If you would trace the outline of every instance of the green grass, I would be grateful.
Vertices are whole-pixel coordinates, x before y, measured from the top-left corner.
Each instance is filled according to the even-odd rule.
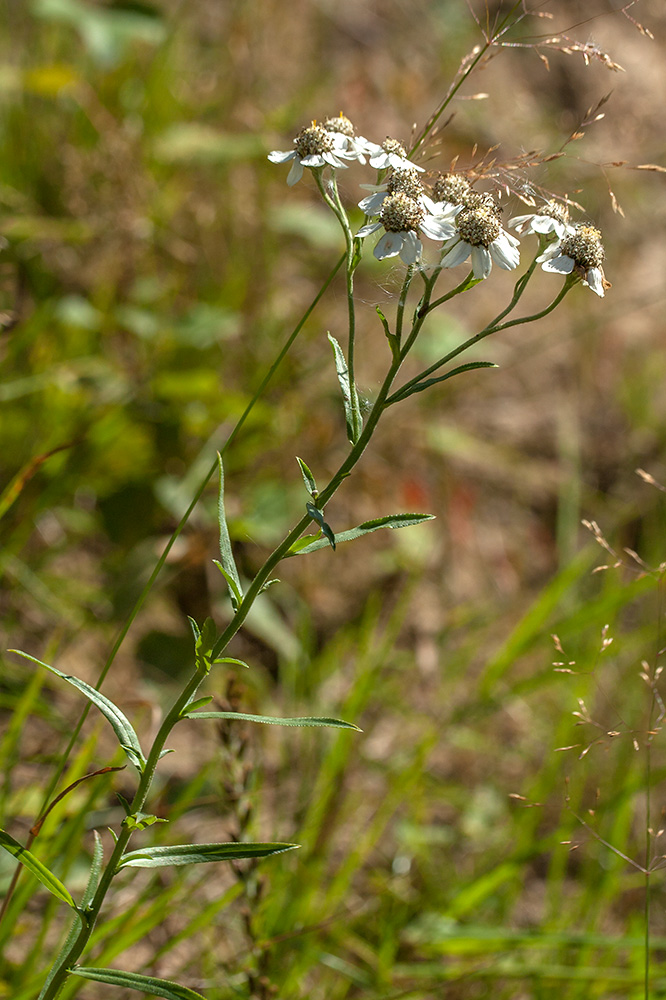
[[[232,652],[253,669],[209,685],[217,698],[263,714],[335,716],[360,725],[363,734],[205,724],[174,732],[174,750],[158,773],[154,810],[169,821],[141,835],[153,844],[247,837],[299,842],[300,852],[246,866],[122,875],[84,963],[176,979],[211,998],[420,1000],[644,998],[645,877],[616,851],[644,866],[648,792],[654,833],[659,831],[666,760],[640,663],[656,667],[663,646],[661,573],[642,574],[624,547],[655,567],[665,559],[662,494],[633,475],[639,465],[664,482],[664,373],[659,272],[664,223],[657,212],[660,173],[595,167],[597,161],[659,162],[664,138],[635,60],[663,76],[663,41],[650,44],[619,17],[595,20],[594,29],[629,73],[611,77],[601,64],[551,52],[550,75],[531,50],[505,49],[466,89],[490,93],[487,101],[456,101],[434,168],[500,142],[504,159],[536,144],[557,151],[582,112],[615,86],[606,114],[542,180],[580,200],[604,229],[612,290],[602,302],[580,287],[545,324],[500,335],[478,359],[499,363],[499,372],[476,372],[405,402],[327,513],[339,528],[401,509],[429,509],[437,521],[288,562]],[[365,133],[408,135],[439,104],[461,57],[480,37],[464,3],[326,7],[305,3],[288,15],[278,2],[160,4],[16,3],[0,33],[2,106],[0,308],[15,315],[0,339],[0,603],[5,641],[94,683],[179,519],[295,324],[313,300],[343,249],[307,182],[288,192],[284,170],[265,160],[308,120],[344,109]],[[345,435],[326,332],[344,333],[344,281],[336,276],[225,456],[227,516],[240,574],[248,579],[289,527],[303,498],[297,453],[324,482],[339,460]],[[181,686],[192,644],[186,616],[228,615],[216,570],[216,493],[207,489],[114,660],[104,689],[145,733]],[[83,707],[79,695],[25,662],[4,654],[0,690],[0,824],[24,843]],[[56,805],[31,848],[78,895],[85,888],[95,827],[107,852],[132,778],[122,772],[91,777]],[[33,1000],[68,928],[61,906],[24,873],[0,929],[0,997]],[[375,393],[385,347],[374,309],[398,291],[398,270],[370,260],[358,271],[359,367],[364,395]],[[428,364],[486,322],[506,275],[494,274],[469,306],[452,305],[424,330],[419,357]],[[88,717],[57,789],[121,759],[105,727]],[[651,998],[666,994],[663,878],[659,869],[650,876]],[[608,557],[579,525],[582,516],[597,521],[624,565],[592,574]],[[71,978],[62,998],[137,995]],[[15,864],[0,858],[0,888],[7,889]],[[597,725],[575,726],[581,698]],[[626,220],[611,212],[607,182],[623,204]],[[357,201],[356,175],[350,169],[344,195]],[[579,19],[559,10],[555,32]],[[614,643],[601,651],[604,626]]]

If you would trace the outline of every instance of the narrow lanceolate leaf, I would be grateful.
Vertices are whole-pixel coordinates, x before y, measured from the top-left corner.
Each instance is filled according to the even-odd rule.
[[[150,848],[129,852],[121,858],[119,868],[128,866],[146,868],[177,866],[264,857],[298,848],[299,845],[284,843],[222,843],[220,844],[192,844]]]
[[[100,711],[111,725],[123,750],[132,764],[141,772],[144,768],[146,761],[141,749],[137,735],[128,720],[115,704],[91,686],[75,677],[63,673],[52,666],[20,650],[9,650],[45,668],[81,691]]]
[[[397,529],[418,524],[433,519],[435,515],[415,513],[408,513],[387,516],[367,521],[354,528],[335,535],[336,543],[353,540],[383,528]],[[301,555],[310,553],[326,547],[328,543],[325,539],[318,539],[295,551],[289,551],[287,555]]]
[[[336,545],[336,536],[328,523],[324,520],[323,512],[313,504],[307,503],[306,508],[310,516],[320,527],[322,532],[325,537],[326,541],[322,541],[323,546],[328,543],[335,551]]]
[[[354,405],[352,397],[351,386],[348,367],[344,353],[337,340],[329,333],[328,338],[333,348],[336,371],[342,394],[348,438],[352,444],[356,443],[357,434],[355,432]]]
[[[399,389],[387,400],[387,406],[404,399],[413,394],[423,391],[431,386],[445,381],[456,375],[468,371],[486,368],[495,368],[499,367],[497,364],[489,362],[471,362],[460,366],[440,376],[422,381],[407,387],[404,391]]]
[[[222,458],[218,452],[219,472],[219,488],[218,511],[219,537],[221,560],[221,564],[217,564],[226,579],[230,589],[230,594],[235,610],[242,600],[242,589],[240,579],[233,555],[226,517],[224,501],[224,474]]]
[[[314,499],[316,499],[318,495],[318,491],[314,477],[311,471],[305,462],[300,457],[296,456],[303,478],[306,489],[310,496]]]
[[[294,717],[288,718],[272,717],[233,712],[214,711],[206,712],[193,711],[187,713],[187,718],[196,719],[226,719],[294,727],[327,727],[347,729],[361,731],[357,726],[337,719],[320,717]]]
[[[160,997],[166,1000],[206,1000],[201,994],[181,985],[162,979],[118,970],[79,966],[70,970],[72,974],[87,979],[125,988],[137,990],[147,995]]]
[[[103,861],[103,848],[101,839],[97,831],[93,831],[95,840],[91,867],[86,887],[80,901],[80,910],[84,912],[91,902],[93,898],[98,885]],[[70,951],[71,946],[81,930],[78,920],[74,920],[67,936],[59,953],[46,978],[37,1000],[43,1000],[53,979],[59,971]]]
[[[75,901],[63,883],[31,853],[5,831],[0,830],[0,845],[28,870],[56,897],[74,909],[77,909]]]

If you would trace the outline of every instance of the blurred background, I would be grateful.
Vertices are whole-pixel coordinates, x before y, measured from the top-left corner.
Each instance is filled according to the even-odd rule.
[[[468,169],[490,148],[500,164],[535,150],[567,154],[524,173],[499,169],[500,182],[531,182],[577,201],[603,233],[610,290],[603,301],[579,286],[547,320],[490,338],[472,357],[500,365],[447,382],[392,409],[357,471],[326,510],[335,531],[401,509],[431,512],[437,520],[287,563],[233,651],[254,669],[210,687],[222,704],[265,713],[338,715],[363,727],[363,734],[225,728],[178,732],[161,774],[157,813],[174,821],[150,832],[163,840],[294,839],[302,850],[251,869],[143,875],[123,881],[108,910],[117,923],[98,931],[92,961],[178,979],[210,997],[526,997],[639,996],[644,878],[599,838],[645,865],[646,825],[658,831],[665,766],[641,662],[655,670],[663,636],[660,566],[665,559],[663,491],[636,475],[637,467],[666,482],[664,171],[633,168],[664,164],[663,96],[666,83],[666,12],[660,0],[643,0],[626,11],[654,35],[652,39],[610,0],[560,1],[523,20],[455,97],[452,117],[420,160],[428,170]],[[102,3],[89,0],[5,0],[1,31],[0,284],[0,551],[3,648],[20,647],[92,683],[199,483],[287,337],[337,262],[344,244],[310,177],[289,190],[287,168],[267,162],[308,122],[344,111],[365,137],[410,142],[445,96],[462,60],[511,5],[458,0],[206,0]],[[304,493],[296,453],[323,484],[345,454],[344,424],[326,331],[345,340],[345,282],[337,277],[225,458],[230,528],[240,572],[249,577],[301,513]],[[191,666],[192,642],[186,615],[224,622],[229,612],[218,572],[215,483],[200,502],[114,663],[104,689],[147,732]],[[77,697],[5,655],[2,676],[3,825],[24,836],[81,707]],[[92,829],[119,821],[113,788],[132,787],[123,776],[70,796],[38,842],[74,884],[84,880]],[[375,306],[392,308],[403,266],[374,260],[368,250],[357,275],[359,385],[372,398],[389,358]],[[507,303],[515,277],[495,268],[489,281],[431,318],[414,351],[423,367],[478,330]],[[28,885],[0,971],[0,996],[20,997],[21,966],[47,966],[58,934],[35,938],[44,895]],[[114,744],[91,718],[75,760],[84,771],[114,763]],[[657,944],[666,946],[663,879],[654,874],[651,921]],[[537,309],[554,297],[559,279],[539,272],[526,298]],[[350,209],[368,177],[355,165],[339,179]],[[614,554],[600,550],[581,520],[597,521]],[[122,991],[80,984],[81,997],[119,997]],[[666,977],[654,958],[654,996],[666,994]],[[608,94],[603,118],[581,127],[589,112]],[[504,194],[505,220],[528,209]],[[594,721],[575,729],[580,698]],[[14,863],[0,863],[5,886]]]

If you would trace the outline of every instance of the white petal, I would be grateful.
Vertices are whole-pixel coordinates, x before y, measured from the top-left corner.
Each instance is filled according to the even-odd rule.
[[[460,240],[442,258],[440,262],[442,267],[448,268],[456,266],[464,262],[469,256],[472,251],[471,245],[464,241]]]
[[[474,277],[478,279],[486,279],[490,274],[492,267],[492,259],[488,250],[482,246],[473,246],[471,249],[471,255]]]
[[[494,261],[504,270],[510,270],[516,268],[520,261],[520,254],[518,248],[511,243],[513,238],[509,239],[510,234],[502,232],[499,237],[490,244],[489,251]]]
[[[408,231],[404,236],[404,241],[399,255],[405,264],[410,265],[417,263],[421,259],[422,249],[422,245],[417,235],[414,231]]]
[[[561,252],[560,242],[558,241],[547,248],[541,255],[536,258],[536,262],[542,264],[559,255]]]
[[[287,184],[291,186],[295,185],[302,177],[304,168],[300,160],[295,159],[293,163],[287,178]]]
[[[561,255],[542,263],[542,269],[547,272],[568,274],[572,272],[574,268],[574,260],[566,255]]]
[[[420,222],[420,228],[430,238],[437,241],[448,240],[454,236],[456,231],[452,222],[428,215]]]
[[[604,297],[605,293],[604,290],[602,272],[597,268],[590,268],[587,272],[586,278],[583,283],[587,285],[600,297]]]
[[[398,255],[402,247],[405,236],[405,232],[399,232],[387,231],[380,239],[377,244],[374,251],[374,256],[380,260]]]
[[[338,157],[331,152],[324,152],[322,155],[323,160],[333,166],[337,168],[347,168],[347,164],[342,162]]]
[[[363,210],[364,214],[369,216],[378,214],[384,201],[387,196],[386,192],[375,192],[375,193],[366,197],[359,202],[358,207]]]
[[[380,151],[370,156],[369,162],[372,167],[379,169],[385,169],[388,165],[388,155],[380,147]]]
[[[556,231],[557,221],[551,217],[547,216],[535,216],[532,222],[532,228],[535,233],[544,235]]]
[[[273,151],[268,154],[268,159],[274,163],[280,163],[289,161],[297,156],[296,150],[292,150],[290,151]]]
[[[317,168],[324,166],[325,160],[321,154],[311,154],[301,158],[301,164],[305,167]]]
[[[530,223],[534,216],[533,213],[512,217],[507,224],[510,227],[519,229],[524,228],[526,223]],[[531,232],[531,226],[526,230]]]
[[[369,223],[364,226],[355,234],[357,238],[362,238],[373,233],[382,228],[382,225],[379,221],[374,223]]]

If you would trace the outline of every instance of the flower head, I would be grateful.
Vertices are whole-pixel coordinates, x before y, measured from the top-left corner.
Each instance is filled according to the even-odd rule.
[[[449,173],[438,175],[433,186],[433,202],[441,202],[457,206],[464,206],[466,197],[472,193],[472,189],[469,181],[463,174]]]
[[[345,137],[340,133],[332,132],[313,121],[311,125],[303,127],[294,140],[295,149],[290,151],[274,151],[268,154],[270,162],[281,163],[294,160],[287,179],[288,185],[292,186],[301,179],[304,167],[321,168],[327,164],[335,167],[342,168],[347,166],[340,158],[355,158],[355,154],[350,155],[346,147]]]
[[[418,176],[417,170],[411,166],[406,167],[395,169],[389,177],[386,183],[378,186],[370,185],[361,186],[374,192],[357,203],[367,216],[378,215],[384,202],[390,195],[401,192],[419,203],[426,192]]]
[[[401,143],[393,138],[387,137],[385,141],[380,145],[368,142],[368,151],[370,155],[370,165],[378,169],[386,169],[390,167],[397,171],[408,167],[423,173],[424,168],[410,161],[407,157],[407,151]]]
[[[411,265],[419,261],[422,253],[422,245],[418,235],[425,213],[419,202],[403,192],[398,192],[385,196],[379,215],[379,221],[362,227],[356,236],[362,238],[384,227],[385,233],[379,240],[374,250],[374,256],[380,260],[399,255],[405,264]]]
[[[514,217],[510,219],[508,225],[516,229],[520,234],[535,234],[547,235],[553,233],[561,240],[567,234],[573,233],[574,228],[570,222],[568,209],[566,205],[551,199],[541,206],[539,210],[532,213]]]
[[[474,277],[478,279],[486,279],[491,272],[493,260],[501,269],[510,270],[516,268],[519,262],[518,240],[502,228],[499,219],[500,210],[490,195],[479,195],[481,201],[473,205],[465,207],[456,214],[454,221],[456,234],[445,243],[441,266],[448,268],[456,266],[471,257]],[[491,198],[492,204],[487,201]]]
[[[345,150],[347,157],[359,160],[364,165],[366,161],[366,155],[370,155],[375,145],[362,136],[357,136],[354,125],[341,111],[338,116],[326,118],[323,123],[323,128],[341,139],[342,146]]]
[[[583,283],[592,289],[598,296],[603,297],[606,289],[611,287],[605,277],[602,265],[605,257],[605,251],[601,241],[601,232],[591,225],[577,224],[560,240],[551,246],[536,259],[542,265],[542,269],[548,272],[566,274],[575,273],[580,277]]]

